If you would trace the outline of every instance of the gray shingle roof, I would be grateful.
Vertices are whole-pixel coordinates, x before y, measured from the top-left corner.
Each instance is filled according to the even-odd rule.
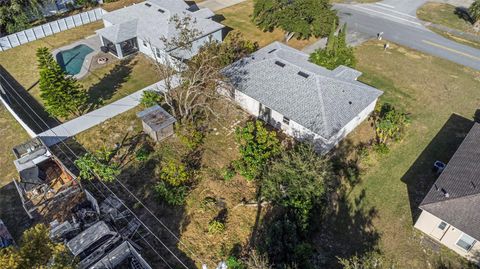
[[[195,19],[192,22],[192,27],[199,30],[203,35],[207,35],[223,28],[224,26],[212,20],[203,18],[208,10],[202,10],[200,16],[195,16],[195,12],[187,10],[188,7],[183,0],[152,0],[129,6],[103,15],[103,19],[113,24],[97,31],[97,33],[109,39],[108,36],[117,40],[132,36],[132,32],[140,38],[149,42],[154,46],[160,49],[164,49],[165,45],[161,39],[165,38],[169,39],[179,33],[171,19],[175,14],[180,17],[191,16]],[[117,43],[117,41],[111,40],[112,41]]]
[[[464,140],[450,160],[445,168],[419,206],[422,209],[427,211],[454,226],[473,237],[480,240],[480,145],[480,124],[475,123]]]
[[[274,42],[252,54],[251,56],[238,61],[226,68],[224,73],[238,90],[305,127],[326,139],[330,138],[380,96],[383,92],[355,80],[361,72],[342,66],[332,71],[326,69],[308,61],[309,55],[278,42]]]
[[[137,117],[138,117],[150,127],[154,131],[158,131],[176,122],[176,119],[159,105],[155,105],[137,113]]]

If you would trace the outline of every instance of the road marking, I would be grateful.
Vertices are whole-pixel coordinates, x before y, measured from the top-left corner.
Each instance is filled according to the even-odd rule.
[[[421,23],[415,22],[404,18],[398,17],[393,15],[378,11],[357,5],[353,7],[356,7],[358,9],[362,9],[370,11],[381,14],[387,16],[392,17],[396,19],[408,22],[416,25],[421,26]]]
[[[374,3],[377,5],[388,7],[392,9],[396,8],[395,7],[387,4],[379,3]]]
[[[415,19],[417,19],[417,17],[411,15],[406,13],[394,10],[389,9],[381,6],[376,6],[379,8],[380,8],[391,11],[392,12],[405,16]],[[378,5],[379,5],[379,3],[375,4]]]
[[[426,40],[422,40],[422,42],[423,42],[432,46],[433,46],[459,54],[473,59],[480,60],[480,57],[479,57],[453,49],[436,43]]]

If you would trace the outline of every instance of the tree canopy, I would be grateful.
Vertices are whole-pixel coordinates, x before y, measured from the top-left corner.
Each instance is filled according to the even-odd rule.
[[[475,0],[471,5],[468,10],[470,16],[474,24],[474,28],[478,31],[480,30],[480,0]]]
[[[312,144],[297,144],[293,150],[284,151],[281,156],[270,165],[268,170],[262,179],[261,184],[262,194],[265,199],[291,211],[295,217],[300,228],[307,229],[308,225],[310,214],[316,205],[324,206],[328,204],[326,200],[326,194],[330,184],[330,181],[334,178],[331,165],[329,161],[315,152]]]
[[[239,145],[240,159],[234,162],[234,165],[236,169],[241,175],[250,180],[257,179],[261,174],[271,158],[279,154],[281,150],[280,144],[275,132],[273,131],[268,131],[261,120],[253,121],[247,122],[246,126],[242,128],[237,128],[236,133],[236,139]]]
[[[46,1],[44,0],[10,0],[6,1],[2,1],[0,8],[0,32],[5,31],[10,34],[16,32],[29,28],[31,19],[35,18],[42,17],[42,7]]]
[[[34,268],[71,269],[75,268],[75,259],[69,253],[64,244],[53,242],[49,237],[49,231],[48,227],[42,224],[39,224],[27,230],[26,230],[22,236],[19,248],[10,247],[6,249],[0,250],[0,263],[4,269],[27,269]]]
[[[346,38],[347,27],[345,23],[342,28],[337,35],[335,35],[336,29],[336,23],[333,23],[331,27],[330,33],[328,38],[326,47],[322,49],[318,49],[310,55],[310,61],[316,64],[327,68],[332,70],[341,65],[351,67],[355,67],[356,61],[353,49],[347,45]]]
[[[317,37],[323,37],[328,36],[330,25],[337,20],[337,16],[328,0],[300,0],[296,1],[282,0],[254,0],[253,22],[260,28],[265,31],[272,31],[277,28],[279,28],[286,32],[289,36],[294,36],[299,39],[307,39],[312,36]]]
[[[45,107],[48,113],[55,117],[61,117],[65,118],[74,115],[78,116],[85,110],[88,99],[88,94],[80,85],[75,78],[68,75],[59,65],[54,59],[48,48],[43,47],[38,49],[36,54],[40,71],[40,78],[39,82],[40,88],[40,96],[45,103]]]

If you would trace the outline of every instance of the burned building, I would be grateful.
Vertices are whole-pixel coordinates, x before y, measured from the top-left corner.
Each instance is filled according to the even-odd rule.
[[[20,196],[24,208],[30,218],[33,218],[50,213],[50,209],[54,208],[58,201],[69,199],[74,199],[75,195],[81,193],[81,187],[76,178],[51,152],[40,139],[36,138],[17,146],[12,150],[17,159],[13,162],[19,174],[19,179],[14,179],[13,181]]]

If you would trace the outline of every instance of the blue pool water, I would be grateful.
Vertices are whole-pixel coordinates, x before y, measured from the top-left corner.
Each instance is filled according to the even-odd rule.
[[[94,51],[93,49],[86,45],[82,44],[69,49],[60,52],[56,55],[56,59],[58,63],[64,71],[71,75],[75,75],[79,73],[81,69],[85,59],[87,55]]]

